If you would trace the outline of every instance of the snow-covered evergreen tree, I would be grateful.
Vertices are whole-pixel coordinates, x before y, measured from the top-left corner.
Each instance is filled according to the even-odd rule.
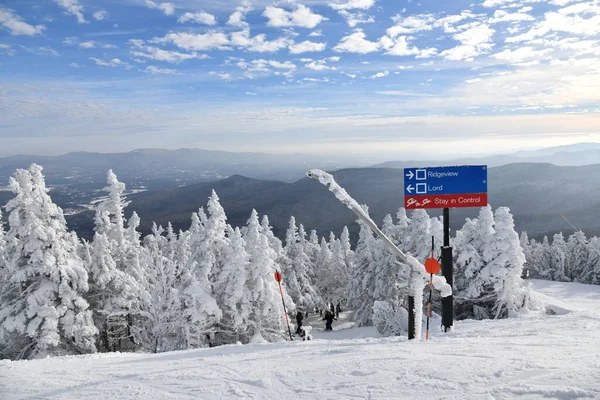
[[[411,217],[411,222],[407,234],[407,244],[406,251],[419,260],[419,261],[424,262],[427,258],[431,256],[431,219],[425,210],[421,209],[417,209],[412,212]]]
[[[139,315],[140,320],[133,326],[133,332],[138,344],[147,351],[156,352],[169,351],[186,348],[185,337],[182,330],[183,315],[179,292],[176,284],[177,280],[176,275],[177,268],[174,260],[163,253],[165,239],[162,235],[163,229],[153,224],[152,233],[144,238],[145,245],[144,280],[148,285],[147,290],[149,297],[148,301],[144,303]]]
[[[246,339],[248,335],[251,298],[246,282],[246,278],[249,265],[249,256],[245,248],[245,244],[239,229],[227,225],[227,245],[223,248],[222,255],[223,260],[215,274],[213,288],[218,304],[222,311],[222,315],[216,337],[216,344],[222,344],[235,343]]]
[[[492,312],[490,316],[496,318],[516,315],[520,310],[527,309],[534,306],[530,301],[530,290],[528,284],[521,279],[522,270],[525,259],[518,235],[515,230],[513,218],[507,207],[501,207],[496,210],[494,217],[495,225],[495,233],[487,248],[483,252],[484,267],[476,276],[468,291],[471,296],[478,299],[481,304],[489,304],[490,300],[494,302],[493,308],[486,307],[488,312]]]
[[[577,231],[570,236],[567,242],[567,258],[565,275],[570,281],[579,282],[584,270],[586,269],[590,260],[589,244],[585,234],[581,231]]]
[[[285,251],[291,263],[287,272],[290,278],[296,280],[298,284],[295,292],[289,291],[297,306],[310,310],[314,309],[316,305],[321,303],[320,297],[317,293],[312,285],[309,273],[310,267],[310,261],[304,250],[303,242],[296,225],[294,216],[290,217],[289,227],[286,233],[286,242]]]
[[[275,250],[269,246],[268,238],[262,231],[259,221],[257,212],[253,210],[245,229],[244,237],[249,258],[249,264],[247,270],[246,289],[250,296],[250,314],[248,318],[249,329],[247,341],[254,343],[278,341],[282,339],[283,322],[284,314],[277,283],[273,277],[276,270],[276,261],[277,255]]]
[[[117,270],[124,274],[126,284],[121,292],[114,292],[113,295],[127,297],[123,299],[116,299],[115,302],[122,304],[127,304],[127,314],[117,319],[115,314],[106,328],[110,330],[123,330],[118,326],[125,326],[125,336],[129,337],[130,341],[135,343],[136,339],[132,335],[133,325],[140,321],[141,310],[148,307],[151,300],[148,292],[149,284],[145,281],[146,275],[144,269],[143,261],[146,257],[140,239],[141,235],[138,230],[140,220],[135,211],[125,225],[124,210],[128,203],[125,198],[125,185],[119,181],[115,173],[110,169],[107,174],[107,185],[104,189],[108,194],[107,198],[97,205],[95,219],[95,232],[105,237],[108,242],[108,249]],[[133,331],[140,332],[139,327]],[[118,345],[117,350],[122,349]],[[99,328],[103,329],[104,324]]]
[[[86,245],[86,255],[85,259],[89,273],[90,288],[87,297],[94,315],[94,320],[100,332],[100,340],[99,351],[107,351],[113,349],[118,350],[118,346],[109,344],[109,318],[117,316],[125,318],[131,310],[137,307],[136,299],[133,295],[136,284],[131,276],[125,272],[118,269],[110,251],[110,244],[105,234],[96,233],[93,241],[90,245]]]
[[[377,267],[375,256],[377,250],[377,242],[372,232],[361,220],[357,220],[360,226],[359,237],[355,253],[355,264],[351,274],[348,286],[348,308],[354,310],[352,318],[358,326],[367,326],[373,323],[372,319],[374,299],[372,289],[374,286],[375,272]],[[363,205],[364,212],[368,212],[368,208]]]
[[[566,281],[565,270],[566,270],[567,254],[567,246],[563,236],[562,232],[554,234],[550,252],[552,259],[552,266],[553,266],[551,278],[552,280],[561,281]]]
[[[198,260],[205,248],[205,234],[204,224],[207,219],[204,212],[201,208],[198,213],[192,213],[192,223],[190,229],[185,236],[187,244],[181,249],[182,253],[179,277],[179,292],[182,310],[182,332],[185,343],[185,348],[195,348],[204,346],[211,343],[217,323],[221,319],[222,314],[212,293],[212,288],[208,276],[210,272],[207,268],[207,264],[199,264]]]
[[[298,292],[299,294],[298,282],[291,268],[291,261],[287,255],[281,241],[274,234],[267,215],[263,215],[261,222],[261,233],[266,236],[270,247],[275,252],[276,256],[275,260],[277,270],[282,273],[283,279],[282,285],[284,293],[284,299],[288,312],[293,312],[296,308],[296,306],[291,293]]]
[[[10,228],[7,234],[8,248],[8,272],[10,277],[4,280],[0,289],[0,355],[15,359],[40,357],[51,354],[77,354],[97,351],[94,344],[98,332],[92,320],[92,314],[83,295],[88,289],[88,275],[78,254],[78,241],[75,235],[68,232],[62,210],[53,203],[48,193],[40,165],[32,164],[28,170],[18,169],[10,180],[10,187],[16,196],[8,202]]]

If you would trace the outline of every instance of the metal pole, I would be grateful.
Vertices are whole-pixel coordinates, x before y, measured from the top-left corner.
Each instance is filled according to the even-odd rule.
[[[415,339],[415,300],[414,296],[408,296],[408,339],[410,340]]]
[[[279,284],[280,293],[282,301],[284,312],[286,319],[287,326],[289,335],[290,341],[293,341],[293,338],[291,332],[289,321],[289,319],[285,303],[283,294],[281,282],[278,282]]]
[[[453,264],[452,247],[450,247],[449,209],[450,208],[444,208],[443,213],[444,237],[444,245],[442,249],[442,273],[447,282],[451,287],[453,284]],[[442,323],[445,332],[449,332],[453,324],[453,319],[454,315],[453,310],[453,296],[442,297]]]

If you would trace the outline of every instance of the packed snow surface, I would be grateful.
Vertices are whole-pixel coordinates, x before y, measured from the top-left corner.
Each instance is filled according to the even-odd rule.
[[[540,281],[533,281],[534,289],[548,305],[551,315],[536,313],[523,318],[504,320],[466,321],[456,322],[454,332],[441,334],[439,320],[434,319],[431,340],[408,342],[405,337],[379,338],[373,328],[354,328],[345,312],[334,324],[334,332],[323,332],[324,322],[312,313],[308,318],[314,340],[271,344],[243,345],[157,354],[106,354],[53,358],[31,361],[0,361],[0,396],[1,400],[24,399],[215,399],[239,398],[258,399],[528,399],[600,399],[600,286]]]

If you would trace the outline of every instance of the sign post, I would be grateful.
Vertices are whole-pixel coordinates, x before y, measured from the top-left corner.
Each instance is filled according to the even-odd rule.
[[[278,283],[283,306],[284,313],[288,330],[290,341],[294,341],[292,336],[289,322],[289,318],[287,313],[287,309],[285,304],[281,281],[282,283],[282,274],[278,271],[277,270],[274,274],[275,279]]]
[[[452,247],[450,247],[449,208],[476,207],[486,206],[488,201],[487,192],[487,166],[482,165],[474,166],[452,166],[413,168],[404,168],[405,209],[426,209],[443,208],[444,241],[442,249],[441,261],[442,273],[449,285],[453,285]],[[442,297],[442,324],[446,332],[450,330],[453,325],[453,296]],[[414,311],[409,310],[409,315]]]

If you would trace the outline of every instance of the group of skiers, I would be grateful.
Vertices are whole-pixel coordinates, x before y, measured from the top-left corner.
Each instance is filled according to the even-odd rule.
[[[331,331],[333,330],[332,326],[333,320],[337,320],[341,311],[341,305],[339,301],[335,306],[330,301],[324,311],[322,308],[315,308],[315,313],[318,313],[320,317],[324,317],[321,319],[326,322],[325,327],[325,331]],[[308,310],[305,315],[301,310],[298,310],[296,314],[296,334],[303,337],[305,331],[302,329],[304,317],[309,315]]]

